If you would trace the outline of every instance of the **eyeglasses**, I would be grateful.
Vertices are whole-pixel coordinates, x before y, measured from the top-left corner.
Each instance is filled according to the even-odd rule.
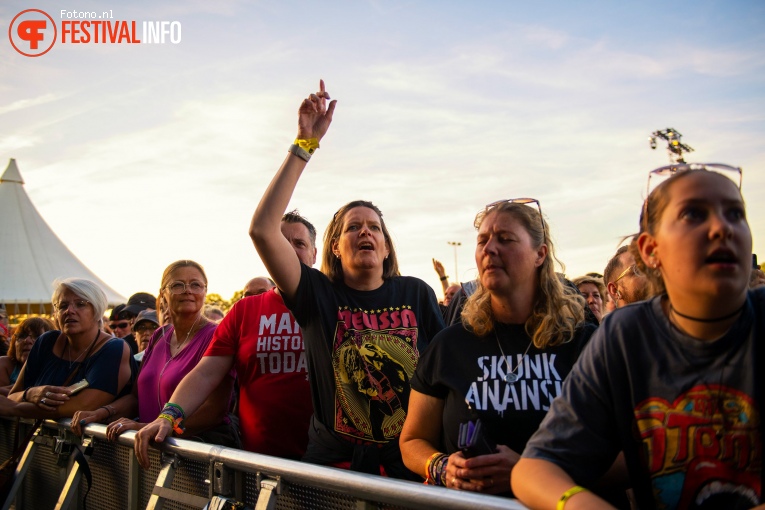
[[[510,199],[506,199],[497,201],[486,205],[484,210],[477,214],[474,223],[475,228],[479,229],[480,225],[484,217],[496,207],[506,203],[527,205],[531,207],[535,206],[538,212],[545,241],[546,243],[546,231],[544,219],[542,215],[541,206],[540,202],[536,199],[532,198],[514,198]]]
[[[634,275],[634,276],[639,277],[643,276],[643,274],[639,269],[636,264],[633,264],[628,267],[622,272],[619,275],[613,282],[614,283],[618,282],[618,281],[624,277],[625,277],[631,270]]]
[[[58,303],[53,304],[55,310],[60,313],[65,311],[69,309],[69,307],[73,305],[76,311],[80,311],[85,309],[90,303],[89,301],[80,299],[82,300],[76,300],[72,302],[63,301]]]
[[[143,322],[142,323],[134,327],[134,331],[140,333],[153,333],[158,327],[158,326],[151,323],[147,323]]]
[[[197,281],[193,281],[187,284],[183,282],[177,281],[179,282],[174,282],[166,286],[167,290],[168,288],[172,294],[180,294],[185,293],[188,288],[189,293],[196,294],[202,294],[206,291],[206,286],[202,283]]]
[[[742,169],[738,167],[734,167],[729,165],[713,163],[714,164],[694,163],[688,164],[684,163],[665,166],[653,170],[649,172],[646,197],[663,182],[678,173],[694,170],[704,170],[720,174],[730,179],[741,189],[742,181]]]
[[[37,336],[31,333],[26,333],[28,334],[21,334],[16,338],[16,342],[21,343],[26,342],[24,341],[30,340],[33,342],[36,340]]]
[[[122,322],[120,323],[113,323],[109,325],[112,330],[117,329],[124,329],[129,327],[131,323],[127,322]]]

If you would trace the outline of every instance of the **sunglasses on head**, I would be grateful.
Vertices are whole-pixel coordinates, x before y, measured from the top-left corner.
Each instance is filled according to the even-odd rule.
[[[537,199],[531,198],[512,198],[510,199],[505,199],[496,201],[486,205],[483,211],[479,212],[474,223],[475,228],[478,229],[480,223],[487,214],[497,207],[506,203],[524,205],[529,206],[537,210],[541,222],[542,230],[546,241],[546,231],[540,203]]]

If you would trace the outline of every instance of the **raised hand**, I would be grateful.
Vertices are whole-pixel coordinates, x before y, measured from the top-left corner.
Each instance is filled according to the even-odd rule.
[[[434,269],[437,273],[440,279],[446,276],[445,270],[443,264],[439,261],[437,259],[433,258],[432,260]]]
[[[331,100],[329,94],[325,89],[324,81],[320,79],[320,89],[317,93],[309,95],[301,104],[299,109],[298,130],[298,139],[304,139],[317,138],[319,141],[325,135],[331,123],[334,110],[337,101],[332,99],[327,106],[327,100]]]

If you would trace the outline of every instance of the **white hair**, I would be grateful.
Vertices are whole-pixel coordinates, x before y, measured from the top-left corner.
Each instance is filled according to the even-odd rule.
[[[103,317],[105,311],[108,305],[108,300],[104,292],[98,285],[91,281],[83,278],[67,278],[63,279],[58,279],[53,282],[54,289],[52,297],[52,304],[57,303],[59,298],[66,288],[81,298],[90,302],[94,309],[95,317]]]

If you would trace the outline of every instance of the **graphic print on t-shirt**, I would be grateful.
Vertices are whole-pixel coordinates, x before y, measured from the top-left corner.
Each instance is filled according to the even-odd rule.
[[[521,411],[547,411],[553,399],[561,393],[563,378],[556,367],[557,354],[544,352],[537,354],[509,356],[480,356],[476,361],[480,373],[470,385],[464,398],[471,408],[478,411],[495,411],[502,416],[506,410]],[[518,378],[514,383],[506,383],[508,374],[512,374]]]
[[[694,387],[682,394],[672,404],[661,398],[646,399],[635,407],[636,424],[643,444],[643,460],[649,473],[659,507],[700,509],[709,508],[749,508],[758,504],[761,492],[761,445],[758,439],[759,413],[752,398],[744,393],[724,386],[703,384]]]
[[[410,380],[414,372],[419,354],[417,350],[417,320],[409,305],[370,311],[345,307],[339,308],[333,350],[333,365],[337,389],[335,403],[335,431],[360,441],[386,442],[397,437],[400,433],[405,419],[410,389]]]

